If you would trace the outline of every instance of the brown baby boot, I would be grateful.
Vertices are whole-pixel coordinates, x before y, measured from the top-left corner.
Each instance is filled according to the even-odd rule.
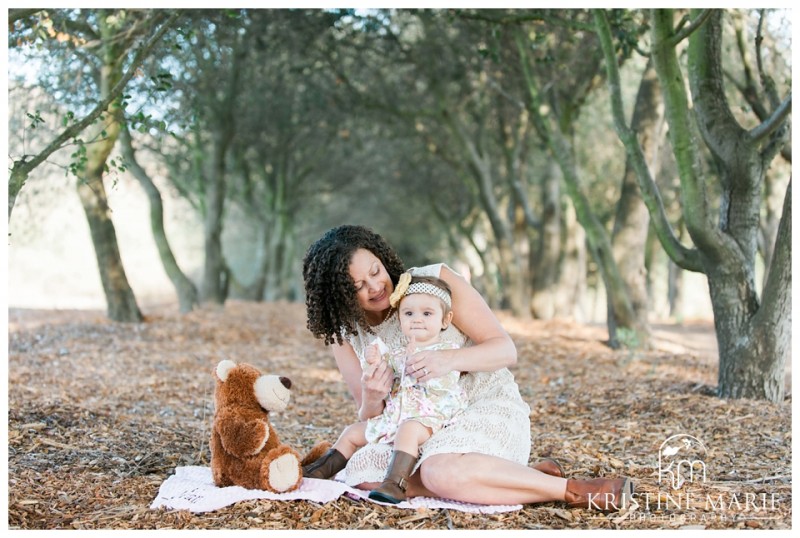
[[[418,458],[408,453],[401,451],[394,451],[393,458],[385,479],[380,486],[369,493],[369,498],[375,500],[388,503],[395,504],[403,501],[407,498],[405,493],[407,488],[408,479],[413,470]]]
[[[346,466],[348,460],[336,449],[331,448],[322,455],[319,459],[303,467],[303,476],[308,478],[327,479],[333,477]]]

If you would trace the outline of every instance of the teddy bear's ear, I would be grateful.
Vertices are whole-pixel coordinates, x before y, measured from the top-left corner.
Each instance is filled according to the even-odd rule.
[[[233,361],[225,359],[221,361],[216,368],[216,375],[221,381],[225,382],[230,372],[236,365]]]

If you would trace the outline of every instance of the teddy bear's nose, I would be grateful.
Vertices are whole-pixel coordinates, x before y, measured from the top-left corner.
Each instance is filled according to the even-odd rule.
[[[280,377],[279,379],[281,383],[286,389],[290,389],[292,384],[291,380],[288,378],[284,377]]]

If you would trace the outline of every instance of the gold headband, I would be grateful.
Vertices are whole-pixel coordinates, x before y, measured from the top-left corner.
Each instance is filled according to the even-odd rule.
[[[420,293],[432,295],[440,299],[449,307],[451,307],[451,299],[449,294],[441,288],[427,282],[416,282],[411,284],[411,274],[407,272],[401,275],[393,293],[390,295],[390,305],[395,309],[402,298],[408,295]]]

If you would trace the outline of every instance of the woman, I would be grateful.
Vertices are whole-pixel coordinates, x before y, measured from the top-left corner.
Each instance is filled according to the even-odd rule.
[[[516,382],[507,367],[516,363],[516,347],[478,292],[464,279],[444,264],[411,269],[415,276],[436,276],[451,287],[454,318],[442,338],[456,343],[460,349],[419,352],[408,360],[406,373],[423,382],[456,371],[464,372],[460,380],[469,404],[456,423],[437,432],[422,445],[420,456],[406,489],[406,496],[438,497],[480,504],[521,504],[564,500],[571,506],[613,511],[623,507],[634,491],[628,478],[583,480],[566,479],[560,466],[552,460],[528,468],[530,449],[529,407],[520,396]],[[332,229],[310,247],[304,259],[304,275],[309,330],[332,347],[335,361],[356,403],[359,421],[380,415],[394,378],[384,360],[371,365],[365,359],[365,350],[378,335],[390,348],[403,344],[399,321],[388,300],[404,268],[397,254],[381,236],[364,227],[347,225]],[[347,483],[369,491],[381,483],[390,465],[391,445],[373,443],[355,453],[346,465]]]

